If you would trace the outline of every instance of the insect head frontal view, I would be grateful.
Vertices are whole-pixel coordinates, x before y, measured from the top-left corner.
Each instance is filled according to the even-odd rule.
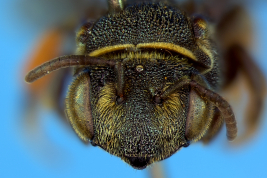
[[[92,145],[100,147],[111,154],[119,157],[136,169],[143,169],[153,163],[169,157],[183,147],[189,146],[191,142],[205,139],[210,140],[220,129],[225,121],[228,141],[233,141],[237,135],[237,127],[235,117],[230,105],[216,92],[221,86],[221,60],[215,43],[212,38],[210,27],[207,21],[199,16],[188,16],[180,9],[161,3],[144,3],[125,6],[123,1],[109,0],[109,13],[95,21],[89,21],[83,25],[77,34],[77,51],[75,55],[62,56],[47,62],[29,72],[25,79],[29,84],[55,70],[68,67],[74,67],[74,79],[69,88],[65,103],[67,117],[78,136],[85,142],[91,142]]]

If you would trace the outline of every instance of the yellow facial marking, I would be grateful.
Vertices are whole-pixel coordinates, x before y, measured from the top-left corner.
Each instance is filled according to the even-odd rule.
[[[146,60],[148,59],[152,61],[155,61],[157,59],[168,59],[169,57],[170,56],[166,56],[164,53],[150,52],[124,52],[126,53],[113,54],[115,55],[111,54],[108,56],[113,59],[125,59],[123,60],[124,62],[129,61],[133,59],[146,59]],[[140,60],[139,63],[141,63]]]
[[[158,42],[155,42],[151,43],[141,43],[136,46],[138,48],[148,48],[161,49],[168,50],[176,52],[196,61],[197,61],[197,59],[193,53],[189,50],[185,48],[178,45],[177,45],[170,43]]]
[[[173,51],[177,53],[181,54],[195,61],[197,61],[197,59],[195,55],[189,50],[183,47],[170,43],[158,42],[154,42],[152,43],[141,43],[136,45],[130,44],[117,45],[104,47],[96,50],[90,53],[89,56],[93,57],[97,57],[111,52],[122,50],[130,49],[136,51],[141,48],[161,49],[166,50]]]
[[[89,55],[89,56],[93,57],[97,57],[102,55],[108,53],[116,51],[123,50],[130,48],[134,49],[135,47],[136,49],[135,45],[131,44],[124,44],[120,45],[117,45],[104,47],[91,52]]]

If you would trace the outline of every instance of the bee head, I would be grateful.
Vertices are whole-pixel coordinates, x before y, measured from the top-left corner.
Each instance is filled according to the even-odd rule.
[[[191,140],[200,139],[207,129],[208,122],[204,119],[204,129],[196,133],[194,131],[198,126],[200,122],[195,122],[192,127],[187,121],[190,116],[193,120],[197,114],[201,119],[206,118],[210,123],[213,108],[190,90],[190,86],[186,85],[175,92],[166,94],[179,80],[186,76],[190,78],[193,73],[211,74],[215,84],[217,73],[212,73],[215,65],[214,50],[211,50],[206,27],[204,22],[198,19],[191,21],[182,11],[160,4],[142,4],[129,7],[121,11],[119,4],[117,10],[100,19],[96,23],[89,22],[83,26],[77,34],[77,55],[63,56],[48,62],[30,72],[26,77],[26,81],[31,82],[59,68],[76,66],[75,78],[69,89],[66,99],[66,112],[69,120],[75,131],[84,142],[91,140],[94,145],[102,148],[110,153],[119,157],[137,169],[142,169],[156,161],[162,160],[170,156],[182,147],[188,146]],[[195,109],[194,105],[197,101],[199,110]]]

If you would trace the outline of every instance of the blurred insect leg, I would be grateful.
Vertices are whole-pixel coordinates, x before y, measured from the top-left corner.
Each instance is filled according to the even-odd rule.
[[[24,71],[28,72],[30,70],[35,67],[40,65],[50,59],[56,56],[59,56],[61,52],[61,47],[66,34],[64,34],[61,30],[57,29],[49,29],[44,33],[42,37],[39,41],[29,59],[26,63],[26,65]],[[39,93],[43,94],[43,92],[47,90],[44,89],[50,84],[48,84],[53,77],[51,74],[51,76],[41,80],[32,85],[27,85],[27,86],[31,92],[35,93]]]
[[[213,22],[218,22],[218,21],[227,9],[229,9],[229,6],[230,8],[232,4],[231,3],[232,0],[215,0],[217,1],[211,0],[203,0],[198,2],[199,10],[197,12],[206,16],[207,17],[209,17],[209,20]]]
[[[233,44],[237,44],[245,48],[245,49],[249,49],[251,46],[254,38],[253,33],[253,24],[249,14],[243,7],[239,6],[234,6],[225,13],[220,20],[220,21],[216,27],[215,32],[216,32],[216,36],[218,39],[219,45],[222,51],[222,52],[226,52]]]
[[[218,24],[216,28],[216,35],[218,39],[221,50],[224,55],[223,57],[224,57],[222,65],[223,75],[224,76],[223,80],[223,88],[229,87],[232,82],[233,82],[237,75],[239,67],[239,62],[236,60],[227,56],[227,54],[232,45],[237,44],[247,49],[251,48],[251,43],[253,39],[252,30],[253,25],[249,15],[243,8],[239,6],[235,6],[226,13],[223,17]]]
[[[242,48],[239,46],[235,45],[230,48],[228,52],[228,56],[229,60],[233,61],[237,61],[239,67],[242,73],[247,84],[247,88],[244,88],[248,91],[249,100],[248,102],[245,117],[246,115],[245,121],[244,123],[246,127],[244,133],[240,135],[236,143],[241,143],[253,135],[257,129],[261,121],[261,119],[260,115],[263,108],[264,103],[266,94],[266,80],[263,74],[259,68],[254,62],[253,60],[247,52]]]
[[[71,70],[69,69],[65,69],[60,71],[51,79],[50,84],[47,88],[47,91],[44,95],[45,104],[50,108],[56,110],[60,117],[60,118],[65,120],[64,104],[62,101],[64,100],[65,96],[66,87],[70,77],[71,77]]]
[[[221,113],[218,108],[215,108],[214,115],[210,124],[209,128],[207,132],[201,140],[206,144],[210,143],[216,136],[219,132],[221,129],[223,124],[222,124],[224,120],[222,115],[221,114]]]
[[[260,122],[260,111],[262,110],[266,88],[266,81],[263,76],[263,75],[253,61],[253,60],[249,55],[244,49],[248,49],[251,47],[253,39],[252,21],[249,15],[245,10],[245,9],[239,6],[235,6],[237,7],[231,9],[222,19],[218,25],[216,30],[218,39],[223,52],[225,53],[224,63],[222,68],[226,70],[222,72],[224,72],[225,80],[223,86],[224,89],[228,89],[228,87],[232,87],[232,83],[237,77],[238,72],[241,72],[240,75],[246,82],[247,87],[245,89],[249,96],[249,101],[247,107],[245,117],[246,115],[245,122],[246,127],[243,135],[242,132],[235,143],[241,143],[253,135],[257,128]],[[245,88],[238,88],[239,87],[235,87],[240,91]]]
[[[19,125],[22,130],[22,134],[20,134],[25,142],[31,151],[32,156],[37,156],[38,159],[41,159],[50,166],[61,165],[65,162],[66,162],[66,152],[60,148],[59,148],[57,144],[52,141],[50,137],[46,134],[46,128],[42,126],[44,124],[40,116],[39,110],[37,109],[40,105],[40,100],[38,103],[38,98],[32,96],[28,96],[31,97],[26,106],[26,110],[24,110],[25,115],[24,113],[25,118],[23,118],[24,120]],[[52,162],[50,161],[53,160]]]
[[[166,174],[164,170],[165,170],[164,167],[165,167],[162,162],[159,162],[154,164],[148,168],[149,173],[149,177],[152,178],[167,178]]]
[[[185,10],[189,15],[193,15],[194,13],[198,12],[197,10],[197,6],[196,2],[193,1],[195,0],[189,0],[187,1],[186,1],[180,4],[181,9],[185,9]]]
[[[59,102],[57,97],[51,97],[51,92],[54,93],[53,86],[54,80],[58,79],[58,75],[54,74],[37,82],[32,85],[26,85],[28,90],[29,95],[30,95],[28,103],[26,105],[27,109],[27,114],[25,117],[25,121],[26,129],[33,136],[38,137],[39,133],[41,136],[41,126],[39,125],[39,121],[38,112],[37,112],[40,101],[45,105],[52,109],[55,103]],[[46,31],[38,41],[29,59],[26,64],[24,71],[28,71],[33,68],[45,62],[49,59],[54,57],[60,55],[61,51],[61,47],[66,34],[61,30],[57,28],[53,28]],[[62,114],[62,111],[59,112]]]

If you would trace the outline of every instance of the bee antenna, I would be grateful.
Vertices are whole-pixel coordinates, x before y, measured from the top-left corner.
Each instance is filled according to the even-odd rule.
[[[31,83],[40,78],[48,74],[53,71],[63,68],[79,66],[107,66],[114,67],[116,63],[115,61],[111,61],[101,58],[96,58],[84,55],[65,55],[67,56],[62,56],[49,61],[39,66],[32,70],[26,75],[25,80],[26,82]]]
[[[211,102],[219,109],[225,120],[227,132],[227,137],[229,141],[233,141],[236,138],[237,134],[237,129],[235,117],[232,109],[228,102],[225,100],[218,94],[202,86],[195,81],[187,78],[188,77],[183,77],[178,80],[173,85],[166,89],[162,95],[160,97],[164,99],[166,97],[187,85],[191,86],[191,89],[193,89],[198,92],[198,93],[201,97],[206,99],[206,100]]]
[[[125,5],[125,0],[108,0],[108,6],[109,12],[110,14],[114,14],[119,12],[123,10]]]

